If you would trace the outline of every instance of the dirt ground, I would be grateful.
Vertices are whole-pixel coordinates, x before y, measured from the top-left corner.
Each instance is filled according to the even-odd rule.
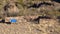
[[[40,24],[35,24],[31,22],[26,22],[16,23],[12,24],[0,23],[0,34],[60,34],[60,25],[54,20],[44,20],[46,19],[42,20],[41,19]]]

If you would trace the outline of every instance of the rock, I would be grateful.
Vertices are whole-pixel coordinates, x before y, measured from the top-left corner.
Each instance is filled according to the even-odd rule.
[[[19,9],[17,7],[15,2],[13,1],[8,2],[4,7],[4,10],[7,16],[17,16],[19,13]]]

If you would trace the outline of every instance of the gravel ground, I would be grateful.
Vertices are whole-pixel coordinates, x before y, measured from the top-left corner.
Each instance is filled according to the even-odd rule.
[[[54,20],[44,20],[46,19],[42,20],[41,19],[40,24],[35,24],[30,22],[26,22],[18,23],[10,24],[0,23],[0,34],[60,34],[60,25]]]

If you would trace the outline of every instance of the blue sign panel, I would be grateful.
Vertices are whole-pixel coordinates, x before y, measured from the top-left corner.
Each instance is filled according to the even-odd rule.
[[[12,23],[16,23],[18,21],[15,19],[10,19],[11,24]]]

